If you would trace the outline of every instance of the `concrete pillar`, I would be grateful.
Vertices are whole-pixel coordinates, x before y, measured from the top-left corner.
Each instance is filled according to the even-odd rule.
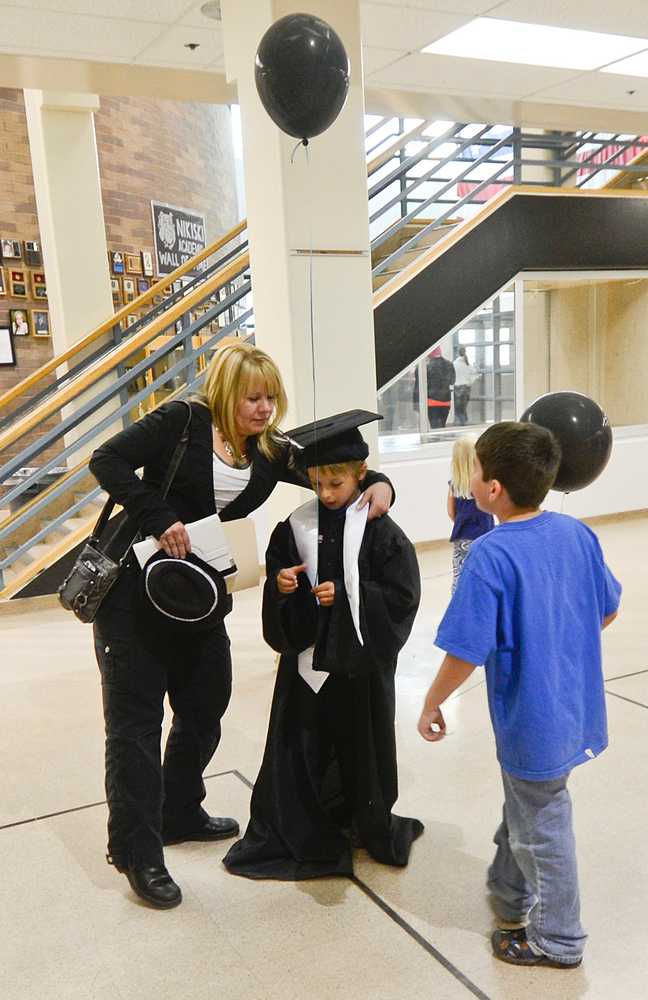
[[[24,96],[44,265],[47,278],[49,311],[54,353],[62,353],[111,316],[113,312],[100,179],[93,115],[99,108],[99,99],[96,95],[26,90]],[[69,464],[74,464],[97,445],[98,440],[71,457]],[[66,438],[66,444],[83,432],[83,425]],[[115,432],[120,426],[115,424],[103,437]],[[105,414],[116,407],[116,403],[101,412]]]

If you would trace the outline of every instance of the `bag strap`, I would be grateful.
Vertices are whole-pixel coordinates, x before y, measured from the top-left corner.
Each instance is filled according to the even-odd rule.
[[[183,458],[188,444],[192,417],[191,404],[185,400],[179,400],[187,407],[188,413],[182,432],[171,459],[162,487],[162,499],[165,501],[179,466]],[[107,525],[115,505],[115,501],[109,497],[102,510],[95,526],[88,540],[99,546],[100,537]],[[120,534],[129,523],[127,518],[124,523],[118,527],[113,535],[104,545],[105,549],[114,544]],[[126,559],[139,533],[139,529],[134,532],[128,545],[120,560],[120,564]]]

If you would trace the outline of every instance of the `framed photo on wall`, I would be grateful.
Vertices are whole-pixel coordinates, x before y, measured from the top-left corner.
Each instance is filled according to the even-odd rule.
[[[142,294],[149,290],[150,284],[147,278],[143,277],[137,278],[137,289],[138,295]]]
[[[31,309],[32,327],[34,337],[49,337],[50,335],[49,312],[47,310]]]
[[[25,264],[30,267],[40,268],[42,265],[42,255],[40,245],[37,241],[24,241],[24,254]]]
[[[9,312],[11,332],[15,336],[26,336],[30,334],[30,324],[28,311],[25,309],[10,309]]]
[[[133,301],[136,298],[135,279],[123,277],[122,281],[123,293],[123,300],[125,304]]]
[[[114,307],[119,307],[122,303],[122,295],[121,284],[119,278],[111,278],[110,280],[112,297]]]
[[[4,269],[0,266],[0,296],[5,296],[6,294],[5,278],[4,273]]]
[[[125,255],[126,271],[131,274],[142,274],[142,269],[143,267],[140,255],[139,253],[128,253]]]
[[[27,294],[26,275],[24,270],[15,270],[11,267],[9,270],[9,289],[11,297],[22,298],[27,298]]]
[[[47,291],[45,273],[41,271],[32,271],[30,273],[32,293],[32,297],[36,300],[47,300]]]
[[[0,366],[16,366],[16,360],[12,336],[10,328],[6,327],[0,327]]]
[[[22,255],[21,246],[19,241],[6,238],[0,238],[0,249],[3,259],[21,259]]]
[[[124,274],[125,267],[124,266],[124,254],[120,251],[111,251],[109,253],[110,265],[112,273],[119,275]]]
[[[142,273],[146,276],[152,277],[154,275],[153,264],[153,255],[151,251],[141,251]]]

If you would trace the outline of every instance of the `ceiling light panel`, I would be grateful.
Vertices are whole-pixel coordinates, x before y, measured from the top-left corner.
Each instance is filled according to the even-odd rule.
[[[589,70],[600,67],[648,48],[648,39],[606,34],[491,18],[477,18],[424,48],[424,53],[566,69]]]
[[[648,77],[648,51],[631,56],[602,68],[602,72],[627,76],[644,77]]]

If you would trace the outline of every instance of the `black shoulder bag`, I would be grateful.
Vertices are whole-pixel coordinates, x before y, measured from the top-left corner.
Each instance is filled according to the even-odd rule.
[[[124,528],[132,529],[128,521],[121,525],[108,540],[102,541],[101,537],[104,532],[115,504],[110,497],[103,508],[95,527],[77,558],[69,574],[58,589],[59,600],[64,609],[72,611],[81,622],[93,623],[101,603],[117,579],[139,533],[134,532],[121,558],[117,561],[107,553],[113,547]],[[185,453],[189,437],[192,413],[190,404],[183,400],[188,409],[188,415],[182,434],[173,454],[162,488],[162,499],[166,498],[178,468]]]

